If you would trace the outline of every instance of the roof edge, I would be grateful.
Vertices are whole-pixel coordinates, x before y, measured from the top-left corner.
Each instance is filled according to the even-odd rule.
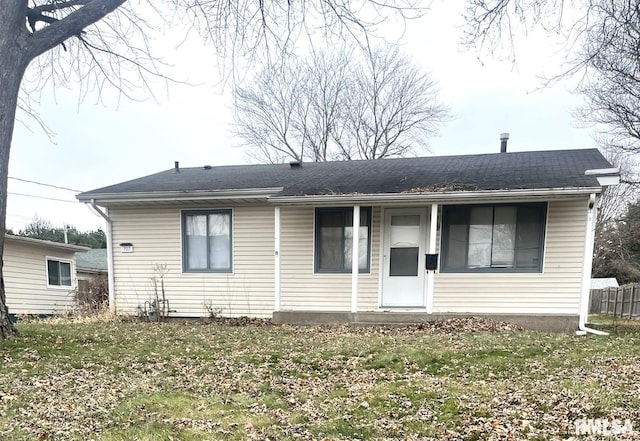
[[[68,244],[46,240],[20,236],[15,235],[5,234],[5,240],[21,242],[37,245],[46,246],[52,248],[57,248],[77,252],[87,251],[91,249],[90,247]]]
[[[238,189],[178,191],[152,192],[110,193],[81,193],[75,196],[79,201],[87,203],[93,201],[100,205],[111,202],[148,202],[152,201],[163,202],[178,200],[206,200],[227,199],[231,198],[238,199],[248,198],[247,199],[263,198],[266,200],[270,196],[283,190],[283,187],[270,187],[266,188]]]
[[[445,200],[462,201],[471,199],[475,202],[484,199],[492,199],[526,197],[536,197],[561,196],[598,193],[602,191],[602,187],[568,187],[564,188],[538,189],[504,190],[490,190],[422,193],[395,193],[373,194],[314,195],[308,196],[275,196],[269,198],[269,202],[279,205],[293,205],[314,203],[318,204],[349,201],[355,203],[390,202],[407,202],[416,201],[427,202],[431,201],[436,202]]]

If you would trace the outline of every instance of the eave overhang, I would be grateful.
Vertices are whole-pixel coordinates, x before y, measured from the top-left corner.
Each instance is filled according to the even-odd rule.
[[[577,195],[587,195],[593,193],[600,193],[603,188],[599,187],[580,187],[536,189],[488,190],[411,193],[358,194],[343,194],[292,196],[274,196],[269,198],[269,202],[278,205],[306,205],[353,204],[382,204],[387,205],[413,203],[467,203],[471,202],[476,203],[486,201],[494,202],[501,199],[518,200],[537,200],[566,197]]]
[[[94,202],[99,206],[124,205],[138,203],[155,203],[205,201],[225,201],[229,200],[254,202],[262,200],[267,201],[270,196],[282,191],[282,187],[274,187],[272,188],[242,189],[177,191],[159,192],[103,193],[80,194],[75,197],[81,202],[88,203]]]

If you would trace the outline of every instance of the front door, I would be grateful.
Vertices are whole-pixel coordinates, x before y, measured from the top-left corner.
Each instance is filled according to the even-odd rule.
[[[385,211],[385,227],[383,251],[383,268],[382,307],[424,307],[426,303],[425,294],[425,257],[427,238],[427,208],[408,208],[406,209],[390,209]]]

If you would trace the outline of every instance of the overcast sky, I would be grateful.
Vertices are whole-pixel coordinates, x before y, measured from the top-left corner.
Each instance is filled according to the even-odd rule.
[[[177,48],[158,40],[164,56],[175,65],[178,73],[199,86],[171,85],[167,93],[160,85],[157,92],[159,101],[134,102],[123,100],[117,106],[112,99],[107,106],[96,104],[95,96],[78,103],[78,89],[45,90],[37,111],[54,133],[54,143],[31,121],[21,118],[29,127],[16,123],[9,172],[11,177],[85,191],[146,175],[173,167],[174,160],[185,166],[242,164],[250,161],[229,132],[232,118],[228,88],[220,90],[212,49],[193,44]],[[540,74],[557,72],[562,61],[551,35],[532,35],[517,43],[517,63],[495,61],[486,55],[479,61],[475,52],[462,50],[459,43],[462,2],[435,0],[430,11],[421,19],[410,22],[401,46],[439,85],[442,101],[450,107],[454,117],[430,143],[430,154],[438,155],[499,152],[499,133],[510,132],[509,151],[586,148],[595,147],[591,128],[578,128],[572,114],[581,103],[580,98],[570,94],[571,84],[563,83],[541,90]],[[104,227],[104,221],[83,205],[75,202],[75,192],[31,184],[11,178],[9,183],[7,226],[17,232],[37,215],[58,226],[67,223],[83,230]]]

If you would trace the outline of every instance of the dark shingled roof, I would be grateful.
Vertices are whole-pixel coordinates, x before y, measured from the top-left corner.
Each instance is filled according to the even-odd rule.
[[[591,169],[604,169],[613,167],[597,149],[543,151],[451,156],[443,156],[315,163],[305,163],[300,167],[292,167],[288,164],[181,168],[178,174],[171,169],[148,176],[82,193],[78,197],[83,200],[107,194],[183,192],[221,190],[237,190],[282,187],[274,196],[292,196],[338,194],[365,194],[446,191],[458,191],[600,187],[595,176],[585,176],[585,171]]]

